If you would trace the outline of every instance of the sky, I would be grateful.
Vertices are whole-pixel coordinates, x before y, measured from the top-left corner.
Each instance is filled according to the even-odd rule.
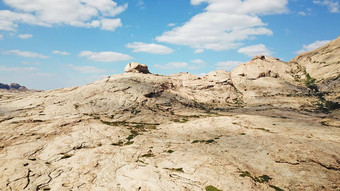
[[[147,65],[151,73],[166,75],[181,72],[187,72],[201,76],[215,70],[231,70],[240,64],[249,61],[253,56],[261,54],[278,58],[284,61],[289,61],[300,53],[313,50],[337,38],[340,34],[340,0],[123,0],[0,0],[0,83],[18,83],[32,89],[48,90],[83,85],[105,77],[124,72],[125,66],[131,62],[138,62]]]

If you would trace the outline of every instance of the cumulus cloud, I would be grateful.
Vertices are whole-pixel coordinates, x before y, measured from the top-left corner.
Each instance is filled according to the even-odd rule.
[[[258,16],[272,14],[279,14],[286,13],[288,10],[287,5],[289,0],[264,0],[260,1],[256,0],[231,0],[227,1],[223,0],[191,0],[191,5],[198,5],[204,2],[208,4],[205,11],[194,16],[182,26],[176,27],[169,31],[164,32],[161,36],[155,37],[159,42],[163,42],[188,46],[197,50],[194,52],[198,53],[203,52],[204,49],[217,50],[225,50],[237,48],[241,45],[241,41],[251,38],[258,35],[271,35],[274,33],[269,29],[267,27]]]
[[[173,50],[172,49],[162,45],[152,43],[150,44],[145,43],[141,42],[134,42],[126,45],[127,48],[129,48],[133,49],[133,52],[143,52],[155,54],[169,54],[173,52]]]
[[[314,50],[324,45],[330,43],[328,42],[332,42],[329,40],[325,40],[323,41],[316,41],[312,43],[307,45],[303,45],[303,48],[302,49],[295,52],[296,54],[300,54],[305,52]]]
[[[18,37],[22,39],[28,39],[33,37],[33,35],[31,34],[20,34]]]
[[[240,53],[242,53],[250,57],[257,56],[255,55],[260,55],[271,56],[273,53],[263,44],[256,44],[258,45],[253,45],[241,48],[237,51]]]
[[[233,69],[242,63],[243,62],[237,61],[225,61],[223,62],[219,62],[216,64],[217,68],[217,70],[227,70],[229,71]]]
[[[125,54],[114,52],[109,52],[111,51],[105,52],[97,52],[87,51],[83,51],[78,55],[81,57],[85,57],[90,60],[97,62],[112,62],[125,61],[133,59],[134,58],[130,56]]]
[[[315,4],[324,5],[322,6],[327,6],[330,12],[333,13],[339,13],[339,11],[340,7],[338,2],[337,1],[329,0],[324,0],[322,1],[318,0],[314,0],[313,3]]]
[[[117,28],[122,26],[122,24],[121,19],[102,19],[101,22],[102,24],[101,29],[104,30],[113,31]]]
[[[90,66],[78,66],[72,65],[68,65],[66,66],[76,71],[83,73],[94,74],[103,73],[108,72],[104,69],[101,69],[96,67]]]
[[[12,54],[23,57],[38,58],[46,59],[50,57],[47,56],[39,53],[28,51],[14,50],[11,50],[3,52],[5,54]]]
[[[70,53],[65,51],[55,50],[51,52],[54,54],[65,55],[70,55]]]
[[[0,30],[15,31],[19,23],[22,23],[50,27],[54,25],[67,25],[79,27],[96,28],[101,28],[104,30],[108,30],[112,31],[114,27],[112,26],[121,26],[121,21],[111,17],[114,17],[127,9],[128,3],[120,6],[114,1],[110,0],[99,0],[95,1],[91,0],[43,0],[4,0],[4,3],[16,11],[4,10],[0,10]],[[106,19],[112,20],[110,22]]]

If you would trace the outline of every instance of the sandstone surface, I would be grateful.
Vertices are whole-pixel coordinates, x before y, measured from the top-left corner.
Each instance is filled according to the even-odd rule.
[[[133,62],[129,63],[125,68],[124,71],[128,73],[150,73],[147,66],[145,64],[135,63],[137,62]]]
[[[0,91],[0,190],[142,190],[188,190],[199,191],[214,188],[221,190],[331,190],[340,191],[340,135],[339,82],[336,77],[340,72],[340,66],[333,61],[340,58],[337,53],[340,41],[336,40],[316,50],[299,56],[291,62],[284,62],[272,57],[258,56],[252,60],[239,66],[230,72],[222,71],[213,71],[202,77],[186,73],[182,73],[165,76],[140,72],[129,72],[108,77],[84,86],[67,88],[41,92],[22,92]],[[311,67],[305,59],[312,54],[319,63],[331,61],[329,66],[320,65]],[[330,52],[327,57],[320,53],[326,47]],[[324,74],[313,70],[322,70]]]

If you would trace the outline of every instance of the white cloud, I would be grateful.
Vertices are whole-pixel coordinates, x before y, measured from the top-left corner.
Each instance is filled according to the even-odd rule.
[[[308,45],[303,45],[303,48],[302,49],[295,52],[296,54],[300,54],[305,52],[314,50],[324,45],[330,43],[328,42],[332,42],[329,40],[325,40],[323,41],[315,41],[315,42]]]
[[[305,16],[307,15],[305,12],[301,11],[297,13],[298,15]]]
[[[171,27],[172,27],[176,25],[175,23],[170,23],[166,26]]]
[[[227,70],[229,71],[233,69],[242,63],[243,62],[235,61],[226,61],[224,62],[219,62],[216,64],[217,68],[217,70]]]
[[[67,25],[79,27],[96,28],[100,27],[104,30],[107,30],[108,25],[112,26],[112,22],[109,25],[106,20],[111,18],[119,14],[127,9],[128,3],[118,6],[117,3],[111,0],[55,0],[4,0],[4,3],[16,11],[4,10],[0,10],[0,30],[15,31],[19,23],[44,26],[50,27],[54,25]]]
[[[197,49],[193,52],[198,54],[200,53],[203,53],[204,51],[204,49]]]
[[[31,34],[21,34],[20,33],[19,38],[24,39],[28,39],[33,37],[33,35]]]
[[[338,2],[337,1],[329,0],[324,0],[322,1],[318,0],[314,0],[313,3],[315,4],[324,5],[322,6],[327,6],[330,12],[333,13],[339,13],[339,11],[340,7]]]
[[[12,68],[4,66],[0,66],[0,71],[9,72],[28,72],[37,71],[37,69],[33,67],[19,68],[21,67],[12,67]]]
[[[173,50],[172,49],[162,45],[151,43],[152,44],[148,44],[141,42],[134,42],[126,45],[127,48],[129,48],[133,49],[133,52],[143,52],[157,54],[169,54],[173,52]]]
[[[25,57],[36,58],[40,58],[45,59],[49,58],[48,56],[44,55],[34,52],[27,51],[15,50],[11,50],[3,52],[5,54],[14,54],[18,56]]]
[[[68,65],[66,66],[74,70],[79,72],[84,73],[95,74],[108,72],[104,69],[102,69],[91,66],[80,66]]]
[[[51,52],[54,54],[66,55],[70,55],[70,53],[65,51],[64,51],[55,50]]]
[[[18,23],[26,23],[34,25],[45,26],[47,27],[50,26],[52,25],[42,21],[41,21],[36,17],[33,15],[25,13],[18,13],[7,10],[0,10],[0,30],[11,31],[15,31],[18,26],[17,22]]]
[[[205,61],[204,61],[200,59],[194,59],[196,60],[192,60],[189,62],[201,65],[205,65],[206,64]]]
[[[0,34],[0,40],[4,39],[3,38],[3,35]]]
[[[145,4],[143,0],[138,0],[136,6],[140,8],[141,9],[145,9],[145,7],[146,9]]]
[[[153,65],[156,67],[164,69],[179,69],[188,68],[189,64],[185,62],[171,62],[165,65]]]
[[[39,62],[32,62],[22,61],[21,64],[26,65],[41,65],[41,63]]]
[[[78,55],[81,57],[85,57],[90,60],[97,62],[113,62],[124,61],[133,59],[134,58],[130,56],[125,54],[114,52],[97,52],[87,51],[83,51]]]
[[[53,74],[49,73],[48,73],[39,72],[35,74],[38,76],[53,76]]]
[[[190,63],[192,63],[188,68],[192,70],[200,69],[201,68],[205,66],[206,66],[206,62],[200,59],[194,59],[196,60],[191,60]]]
[[[241,48],[237,51],[240,53],[242,53],[250,57],[257,56],[255,55],[260,55],[271,56],[273,53],[263,44],[256,44],[258,45],[254,45]]]
[[[209,3],[204,12],[196,15],[182,26],[176,27],[169,31],[165,32],[160,36],[156,37],[157,41],[180,45],[184,45],[196,49],[195,53],[201,53],[204,49],[217,50],[224,50],[233,49],[238,47],[242,44],[240,42],[246,39],[252,38],[257,35],[272,35],[273,33],[270,29],[266,28],[266,24],[257,16],[269,14],[280,14],[285,13],[289,10],[287,8],[288,0],[264,0],[260,1],[256,0],[231,0],[227,1],[223,0],[191,0],[191,4],[196,5],[204,2]]]
[[[164,69],[186,69],[195,70],[203,67],[206,66],[206,62],[200,59],[190,60],[190,64],[186,62],[171,62],[165,65],[153,65],[156,67]]]
[[[114,31],[117,28],[122,26],[121,19],[102,19],[101,22],[102,26],[101,27],[102,30]]]

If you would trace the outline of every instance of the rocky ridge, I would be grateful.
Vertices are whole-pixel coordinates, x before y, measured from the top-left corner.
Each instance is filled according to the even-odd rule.
[[[12,90],[21,91],[28,91],[28,90],[25,86],[21,86],[21,85],[16,83],[6,84],[0,83],[0,89],[7,90],[9,90],[14,91]]]
[[[340,141],[339,83],[340,65],[337,64],[340,41],[338,39],[316,50],[298,56],[289,62],[284,62],[272,57],[258,56],[252,60],[239,66],[230,72],[222,71],[214,71],[202,77],[184,73],[165,76],[149,73],[146,66],[141,68],[138,63],[128,65],[126,69],[127,73],[111,76],[81,87],[74,87],[42,92],[16,93],[4,91],[0,93],[0,186],[0,190],[207,190],[211,189],[224,190],[340,190]],[[328,72],[323,74],[318,71]]]

